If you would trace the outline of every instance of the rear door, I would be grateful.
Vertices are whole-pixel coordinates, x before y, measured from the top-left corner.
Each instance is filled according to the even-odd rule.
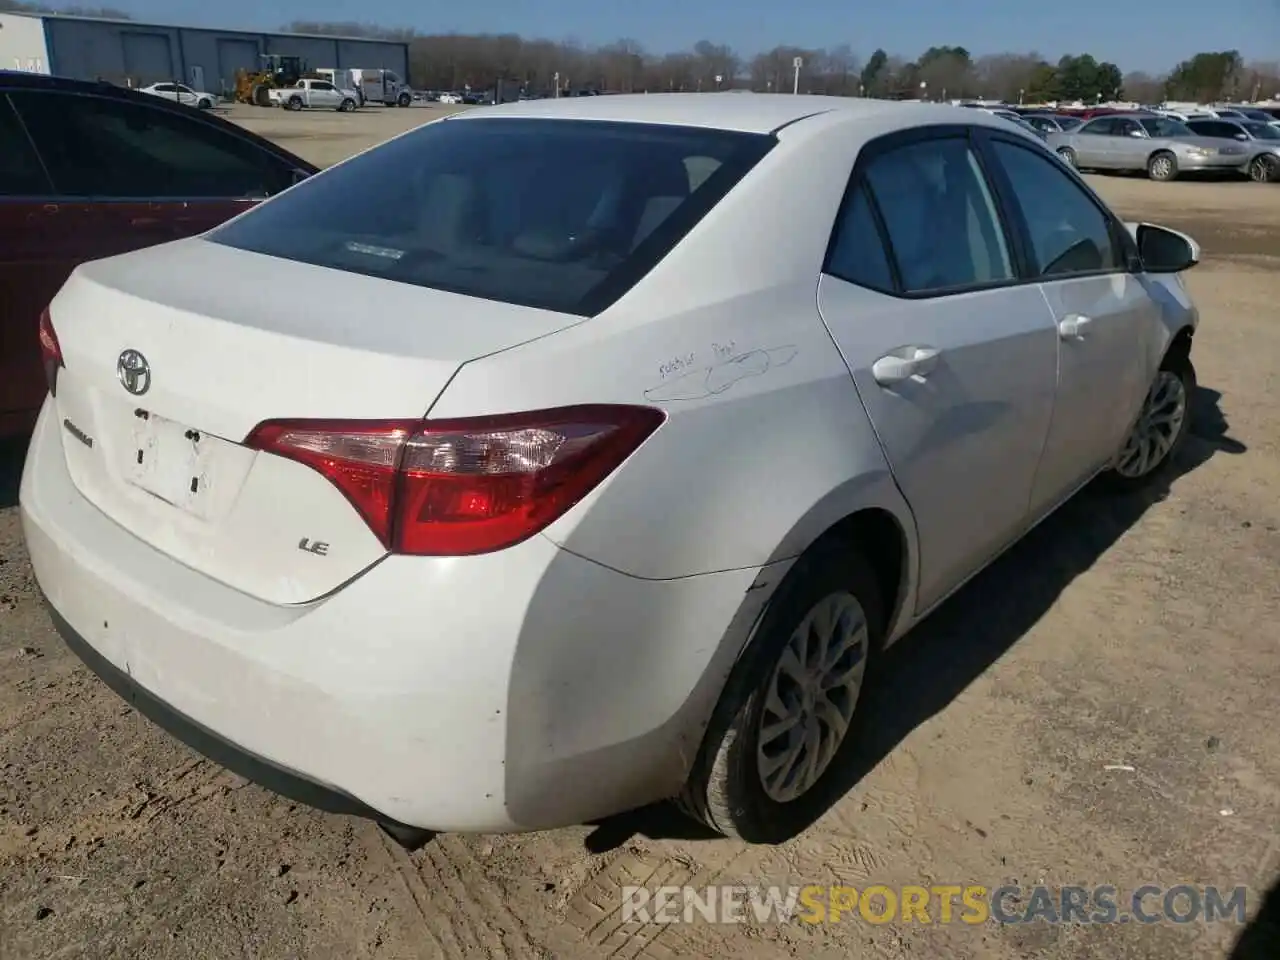
[[[1050,307],[1060,346],[1055,410],[1031,498],[1031,512],[1036,516],[1055,506],[1103,467],[1118,451],[1137,416],[1154,371],[1148,370],[1146,358],[1157,353],[1152,342],[1160,330],[1160,312],[1135,271],[1136,253],[1128,233],[1068,169],[1013,139],[994,133],[984,139],[999,188],[1028,253],[1028,262]]]
[[[920,536],[919,611],[930,607],[1022,532],[1036,468],[1052,414],[1058,346],[1052,319],[1038,287],[1019,279],[1017,252],[997,213],[992,192],[964,127],[913,131],[876,141],[862,149],[819,285],[819,309],[845,359],[895,477],[913,511]]]
[[[0,93],[0,434],[24,428],[39,406],[45,392],[37,334],[38,316],[65,280],[74,265],[62,240],[64,224],[75,221],[77,213],[61,204],[22,125],[7,98]]]
[[[287,188],[295,179],[291,165],[254,144],[207,122],[204,117],[119,98],[60,92],[30,91],[11,95],[60,195],[92,208],[85,235],[77,241],[81,260],[107,256],[204,232],[266,198]]]

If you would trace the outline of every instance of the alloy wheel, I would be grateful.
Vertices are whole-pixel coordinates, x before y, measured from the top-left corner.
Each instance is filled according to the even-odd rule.
[[[788,803],[805,794],[825,773],[846,737],[863,683],[869,649],[869,635],[866,614],[856,597],[847,591],[829,594],[813,606],[791,635],[769,681],[757,739],[757,765],[763,792],[776,803]]]
[[[1152,472],[1164,461],[1176,442],[1186,416],[1188,399],[1185,382],[1175,373],[1168,370],[1161,370],[1150,388],[1139,417],[1118,458],[1114,469],[1120,476],[1131,479],[1140,478]]]

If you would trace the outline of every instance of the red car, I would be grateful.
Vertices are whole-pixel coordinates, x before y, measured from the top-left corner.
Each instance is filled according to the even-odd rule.
[[[313,165],[223,119],[161,98],[104,84],[0,70],[0,438],[29,432],[47,390],[39,346],[39,316],[77,264],[201,233],[318,171]]]

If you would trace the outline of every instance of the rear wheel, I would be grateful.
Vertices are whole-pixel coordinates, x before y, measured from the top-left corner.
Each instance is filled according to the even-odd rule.
[[[300,111],[303,107],[303,102],[300,97],[294,96],[287,101],[287,109],[294,111]]]
[[[1190,358],[1180,353],[1165,358],[1151,385],[1138,418],[1106,478],[1112,487],[1125,491],[1144,486],[1157,479],[1169,469],[1189,433],[1191,418],[1191,403],[1196,387],[1196,374]]]
[[[1077,168],[1077,160],[1075,152],[1071,147],[1062,147],[1057,150],[1057,154],[1065,164],[1073,168]]]
[[[1249,177],[1253,182],[1262,183],[1268,183],[1280,179],[1280,159],[1272,154],[1263,154],[1253,159],[1250,163],[1248,169]]]
[[[1178,174],[1178,167],[1176,158],[1170,151],[1161,151],[1154,154],[1148,159],[1147,172],[1150,180],[1165,182],[1175,179]]]
[[[731,676],[705,736],[680,802],[686,812],[722,834],[757,843],[777,843],[796,835],[823,813],[829,799],[823,790],[854,738],[849,736],[868,670],[884,632],[883,593],[871,568],[861,556],[834,544],[819,547],[801,559],[774,596],[750,645]]]

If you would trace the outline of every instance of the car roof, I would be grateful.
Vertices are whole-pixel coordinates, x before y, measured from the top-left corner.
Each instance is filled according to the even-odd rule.
[[[319,172],[316,166],[274,143],[238,125],[204,111],[197,113],[191,108],[177,102],[125,87],[120,87],[105,81],[90,81],[26,72],[0,69],[0,94],[22,90],[46,91],[98,96],[142,104],[152,110],[167,110],[218,128],[252,142],[309,173]]]
[[[812,117],[834,115],[851,120],[876,118],[882,121],[901,115],[903,126],[925,123],[995,124],[998,119],[982,111],[960,111],[952,105],[829,96],[743,93],[731,96],[721,92],[637,94],[556,98],[503,104],[454,115],[453,119],[479,119],[494,117],[593,120],[664,124],[763,134],[773,133],[784,127]]]

